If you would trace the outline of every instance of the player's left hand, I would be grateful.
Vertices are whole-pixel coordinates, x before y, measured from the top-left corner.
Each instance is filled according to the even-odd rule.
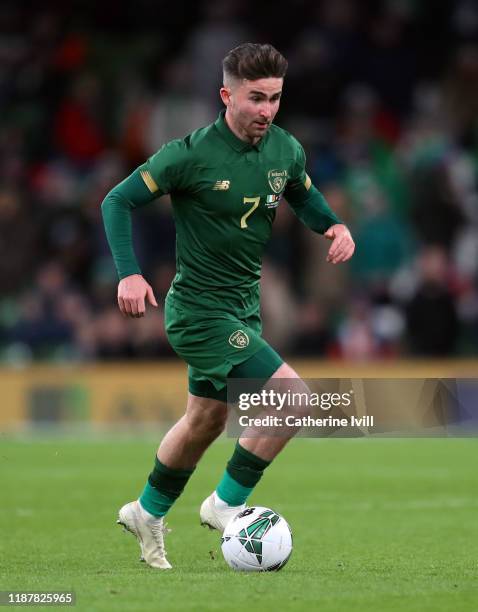
[[[355,244],[347,227],[342,224],[334,224],[324,233],[324,237],[332,241],[327,257],[326,261],[334,264],[346,261],[352,257],[355,249]]]

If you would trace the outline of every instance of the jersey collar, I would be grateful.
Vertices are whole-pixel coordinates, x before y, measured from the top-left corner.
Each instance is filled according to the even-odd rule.
[[[238,138],[229,128],[225,120],[225,110],[222,110],[219,115],[215,123],[215,127],[226,142],[235,150],[239,152],[244,152],[251,149],[262,150],[265,140],[269,134],[267,133],[254,145],[253,145]]]

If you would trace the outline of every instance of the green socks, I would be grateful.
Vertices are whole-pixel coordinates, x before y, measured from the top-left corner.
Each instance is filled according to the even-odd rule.
[[[155,457],[155,465],[153,470],[149,476],[148,481],[139,499],[140,504],[146,511],[155,516],[164,516],[182,492],[194,470],[181,470],[170,468],[161,463],[157,457]]]
[[[237,442],[234,452],[228,463],[221,481],[216,490],[218,497],[228,505],[237,506],[244,504],[246,500],[262,476],[264,469],[271,463],[264,460],[245,449]],[[181,470],[170,468],[163,464],[155,456],[155,464],[144,489],[139,499],[141,506],[148,512],[156,517],[164,516],[182,492],[194,470]]]
[[[231,506],[236,506],[244,504],[246,500],[262,476],[264,469],[271,463],[260,458],[244,448],[237,442],[234,452],[228,464],[221,481],[217,487],[216,492],[219,498]]]

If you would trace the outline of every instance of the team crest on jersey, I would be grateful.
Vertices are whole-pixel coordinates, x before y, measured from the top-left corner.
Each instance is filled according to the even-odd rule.
[[[268,181],[270,186],[274,193],[279,193],[284,190],[287,179],[287,170],[270,170],[268,173]]]
[[[231,334],[229,338],[229,344],[238,349],[246,348],[249,344],[249,338],[247,334],[242,330],[237,330]]]

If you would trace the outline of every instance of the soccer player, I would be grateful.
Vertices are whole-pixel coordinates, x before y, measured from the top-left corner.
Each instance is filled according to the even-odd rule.
[[[170,569],[164,546],[164,517],[181,493],[203,453],[226,427],[227,378],[300,379],[298,375],[261,336],[259,284],[262,254],[269,237],[276,210],[284,197],[302,223],[332,241],[326,260],[334,264],[347,261],[353,254],[354,244],[349,230],[335,215],[306,173],[304,149],[292,135],[273,124],[280,102],[287,61],[272,45],[245,43],[230,51],[223,60],[223,85],[219,92],[225,108],[213,124],[166,144],[107,195],[102,205],[105,228],[120,280],[118,287],[118,305],[124,316],[144,317],[146,302],[157,307],[153,289],[143,277],[132,247],[130,212],[164,194],[170,194],[177,235],[177,272],[165,301],[165,326],[169,341],[178,355],[188,363],[189,391],[186,412],[165,436],[157,451],[154,467],[138,500],[121,507],[118,522],[138,538],[144,560],[153,568]],[[240,437],[216,490],[201,503],[200,523],[222,531],[230,518],[241,510],[266,469],[288,441],[285,437]]]

